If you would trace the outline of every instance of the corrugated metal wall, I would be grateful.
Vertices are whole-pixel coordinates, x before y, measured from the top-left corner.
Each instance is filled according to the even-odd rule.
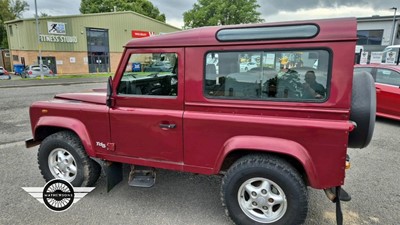
[[[87,51],[86,28],[97,28],[109,30],[109,36],[110,52],[122,52],[125,44],[132,39],[131,30],[140,30],[158,33],[162,32],[165,33],[178,31],[179,29],[132,12],[118,12],[114,13],[107,13],[61,17],[45,18],[39,18],[39,25],[40,33],[44,35],[49,35],[47,26],[47,22],[56,22],[65,23],[66,31],[66,36],[77,36],[78,43],[63,43],[41,42],[43,51],[59,51],[63,52],[70,51]],[[9,36],[11,50],[38,50],[38,44],[36,32],[35,19],[12,22],[7,24],[7,32]],[[10,35],[9,25],[13,27],[13,35]]]

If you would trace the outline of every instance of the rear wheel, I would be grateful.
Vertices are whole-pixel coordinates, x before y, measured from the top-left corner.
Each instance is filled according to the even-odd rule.
[[[226,207],[226,212],[236,224],[272,224],[276,225],[293,224],[302,224],[307,216],[308,206],[308,199],[306,186],[297,171],[288,163],[280,158],[266,155],[249,155],[236,162],[228,171],[222,182],[221,192],[223,203]]]
[[[56,178],[65,180],[69,182],[74,186],[92,186],[97,180],[101,171],[101,167],[87,155],[77,135],[69,131],[62,131],[49,136],[44,140],[39,148],[38,157],[39,168],[45,180],[49,181]]]

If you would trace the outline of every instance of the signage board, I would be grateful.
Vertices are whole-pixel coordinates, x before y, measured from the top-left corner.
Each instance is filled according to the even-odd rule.
[[[147,37],[155,35],[154,32],[145,31],[137,30],[132,30],[132,38],[140,38]]]
[[[367,64],[368,60],[368,57],[369,53],[364,51],[361,53],[360,62],[360,64]]]
[[[390,51],[386,53],[385,63],[386,62],[388,64],[395,64],[396,56],[396,52],[394,51]]]
[[[64,43],[77,43],[78,41],[76,36],[66,36],[48,35],[40,35],[39,38],[41,42],[47,42]]]
[[[66,30],[65,23],[55,22],[49,22],[49,21],[47,22],[48,28],[48,32],[49,34],[64,35],[66,34]]]
[[[371,52],[370,63],[371,64],[380,64],[382,63],[382,59],[383,57],[382,52]]]

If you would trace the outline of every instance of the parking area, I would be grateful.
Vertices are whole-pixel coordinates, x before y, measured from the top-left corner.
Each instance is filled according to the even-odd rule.
[[[0,170],[2,174],[0,178],[0,224],[61,224],[65,223],[78,224],[102,224],[106,221],[111,224],[219,224],[231,224],[229,218],[225,216],[219,195],[221,180],[219,176],[206,176],[162,170],[158,170],[155,187],[147,189],[135,188],[127,186],[127,176],[128,168],[125,169],[125,179],[109,193],[106,192],[105,178],[101,177],[96,185],[96,189],[70,208],[67,212],[59,213],[51,212],[20,187],[42,187],[46,183],[41,176],[37,164],[37,148],[27,149],[23,146],[22,140],[30,137],[28,107],[33,101],[51,99],[56,93],[67,92],[74,92],[96,88],[103,88],[105,83],[101,83],[12,88],[0,88],[0,100],[2,107],[0,114]],[[351,169],[347,171],[345,188],[352,196],[352,201],[343,204],[344,224],[358,225],[367,224],[397,224],[400,219],[400,196],[398,192],[400,168],[398,163],[400,158],[398,133],[400,133],[400,122],[384,119],[377,119],[375,134],[371,143],[366,149],[349,149],[351,160]],[[309,196],[310,206],[306,224],[335,224],[335,205],[329,202],[322,191],[309,189]]]

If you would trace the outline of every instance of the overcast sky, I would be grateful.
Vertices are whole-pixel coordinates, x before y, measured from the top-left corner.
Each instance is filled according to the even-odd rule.
[[[368,17],[373,15],[388,16],[392,16],[395,12],[389,8],[396,7],[400,10],[400,0],[296,0],[257,0],[260,6],[259,10],[262,14],[262,18],[267,22],[294,20],[340,17]],[[158,7],[160,11],[166,15],[167,23],[180,28],[183,26],[183,12],[190,10],[197,0],[151,0],[152,4]],[[63,15],[70,15],[79,14],[80,0],[37,0],[39,14],[42,12],[52,16]],[[34,17],[35,9],[34,0],[26,0],[30,6],[30,10],[23,14],[24,18],[29,18]]]

